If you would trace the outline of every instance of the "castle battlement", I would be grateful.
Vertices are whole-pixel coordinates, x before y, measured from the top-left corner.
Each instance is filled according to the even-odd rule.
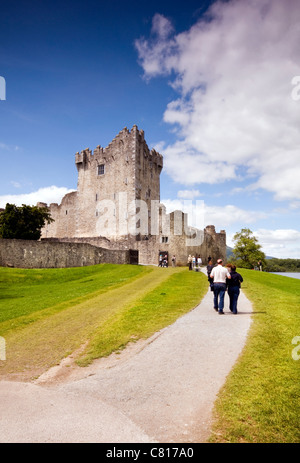
[[[82,167],[87,168],[90,166],[93,161],[99,162],[110,162],[115,161],[122,157],[128,162],[131,161],[140,165],[143,163],[142,159],[156,165],[158,169],[162,170],[163,166],[163,156],[154,149],[150,150],[145,140],[143,130],[139,130],[135,124],[130,132],[126,127],[120,131],[108,145],[108,146],[104,148],[99,145],[93,151],[88,148],[83,149],[81,152],[76,152],[75,157],[75,163],[78,170]]]

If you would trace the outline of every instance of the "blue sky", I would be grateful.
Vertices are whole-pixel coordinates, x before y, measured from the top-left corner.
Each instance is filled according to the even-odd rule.
[[[300,69],[300,9],[298,0],[231,0],[223,2],[205,1],[138,1],[12,1],[1,7],[0,30],[0,74],[6,81],[6,99],[0,101],[0,208],[8,202],[34,204],[38,201],[59,202],[67,191],[76,189],[77,177],[73,154],[87,147],[93,150],[99,144],[105,147],[124,126],[131,129],[134,124],[144,130],[147,143],[164,155],[164,168],[161,178],[161,199],[169,210],[185,207],[187,201],[204,202],[204,225],[214,224],[217,230],[226,229],[228,245],[232,245],[232,235],[243,228],[251,228],[269,256],[300,258],[300,239],[299,216],[300,205],[299,158],[300,136]]]

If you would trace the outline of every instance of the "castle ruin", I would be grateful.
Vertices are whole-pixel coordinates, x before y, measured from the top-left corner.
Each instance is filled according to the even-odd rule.
[[[188,215],[178,210],[167,214],[165,206],[160,203],[160,176],[163,166],[163,156],[153,149],[149,150],[142,131],[135,124],[130,132],[126,127],[118,134],[106,148],[99,146],[93,152],[87,148],[75,154],[75,162],[78,172],[78,181],[77,190],[64,196],[60,204],[53,203],[48,206],[42,202],[37,205],[48,207],[54,222],[46,225],[42,231],[42,240],[65,242],[83,242],[107,249],[116,250],[138,250],[138,263],[157,265],[160,253],[167,254],[170,262],[172,255],[176,256],[177,264],[186,266],[188,254],[201,257],[204,263],[210,255],[215,262],[217,258],[226,259],[226,234],[223,229],[217,234],[214,225],[209,225],[202,230],[188,226]]]

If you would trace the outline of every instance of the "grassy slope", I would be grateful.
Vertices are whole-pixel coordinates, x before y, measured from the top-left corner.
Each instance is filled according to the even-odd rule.
[[[188,272],[182,269],[178,272],[172,272],[169,278],[145,294],[141,294],[128,304],[124,304],[121,310],[117,312],[105,322],[102,330],[95,333],[90,343],[88,350],[81,357],[79,364],[85,365],[95,358],[108,355],[117,348],[119,349],[125,346],[130,340],[134,339],[147,338],[162,328],[167,326],[174,322],[177,318],[196,306],[207,291],[207,281],[203,274],[192,272]]]
[[[211,440],[215,442],[299,442],[300,438],[299,424],[300,408],[300,361],[296,361],[291,357],[294,346],[291,339],[300,334],[300,281],[295,279],[248,270],[241,270],[244,280],[243,288],[246,294],[253,304],[253,321],[250,331],[247,344],[239,360],[229,376],[216,404],[216,422]]]
[[[98,266],[73,269],[41,270],[26,270],[0,269],[0,287],[1,291],[0,304],[0,335],[5,337],[7,348],[7,360],[0,365],[0,373],[3,375],[27,372],[27,377],[37,376],[85,343],[92,342],[81,360],[82,365],[89,363],[92,359],[121,348],[130,340],[148,336],[174,320],[184,312],[194,307],[200,300],[207,288],[204,275],[178,268],[174,269],[164,269],[151,267],[102,265]],[[157,311],[161,297],[164,302]],[[141,305],[148,308],[142,312]],[[152,302],[148,305],[148,296]]]

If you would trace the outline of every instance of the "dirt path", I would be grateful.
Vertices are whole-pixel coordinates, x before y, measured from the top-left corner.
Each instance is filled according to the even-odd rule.
[[[252,306],[242,292],[239,301],[239,315],[232,315],[228,309],[227,294],[224,317],[219,315],[212,308],[212,293],[208,292],[199,306],[179,319],[174,324],[155,334],[152,338],[131,345],[120,354],[94,362],[89,368],[77,368],[69,357],[61,365],[49,371],[33,383],[26,383],[2,381],[0,385],[1,414],[0,419],[0,442],[104,442],[109,443],[178,442],[205,442],[210,434],[212,408],[217,395],[244,346],[251,321]]]

